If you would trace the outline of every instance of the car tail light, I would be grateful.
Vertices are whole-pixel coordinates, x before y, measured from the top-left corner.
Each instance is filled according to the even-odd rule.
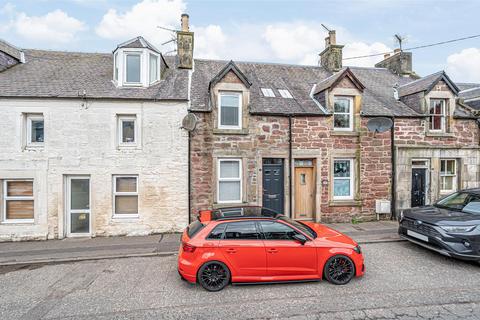
[[[193,253],[195,251],[196,247],[184,242],[182,243],[183,249],[183,251],[186,252]]]

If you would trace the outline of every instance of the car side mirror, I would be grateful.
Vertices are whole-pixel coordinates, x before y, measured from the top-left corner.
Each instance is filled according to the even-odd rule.
[[[298,233],[294,235],[293,234],[293,239],[299,242],[303,245],[307,242],[308,239],[302,234]]]

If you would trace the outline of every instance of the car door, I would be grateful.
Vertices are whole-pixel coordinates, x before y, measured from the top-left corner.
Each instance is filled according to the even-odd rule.
[[[226,227],[222,238],[219,242],[218,248],[232,267],[232,276],[238,279],[242,277],[249,277],[266,276],[266,256],[265,247],[255,221],[239,221],[235,222],[230,222],[226,223]]]
[[[304,245],[298,241],[293,239],[294,235],[300,232],[289,226],[278,221],[259,221],[260,227],[264,236],[264,240],[267,260],[267,271],[269,276],[292,277],[291,280],[303,278],[309,278],[318,274],[317,251],[312,241],[307,241]]]

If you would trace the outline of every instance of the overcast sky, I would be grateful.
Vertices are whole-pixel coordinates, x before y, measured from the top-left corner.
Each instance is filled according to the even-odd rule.
[[[138,35],[142,35],[166,53],[172,47],[160,45],[171,38],[171,32],[160,30],[157,26],[179,29],[181,12],[190,14],[191,28],[195,33],[195,57],[302,64],[317,64],[318,54],[323,50],[326,33],[320,23],[337,30],[337,43],[345,44],[344,57],[380,53],[391,50],[397,46],[392,35],[397,33],[406,38],[404,47],[411,47],[473,35],[480,34],[480,0],[434,0],[401,1],[373,0],[343,1],[292,1],[172,0],[72,0],[68,1],[50,0],[0,0],[0,37],[20,47],[75,51],[110,52],[120,43]],[[444,69],[455,81],[468,82],[480,82],[480,38],[418,50],[413,53],[414,70],[422,76]],[[344,65],[373,66],[382,57],[369,58],[345,61]]]

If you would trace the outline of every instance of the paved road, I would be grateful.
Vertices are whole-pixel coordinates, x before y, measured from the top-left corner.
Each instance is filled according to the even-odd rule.
[[[346,286],[334,286],[324,282],[299,284],[232,286],[218,293],[210,293],[181,281],[176,273],[176,256],[89,261],[15,270],[11,268],[0,269],[0,319],[191,319],[283,318],[300,319],[451,319],[463,318],[480,320],[480,266],[449,259],[430,252],[406,242],[364,244],[367,263],[367,275],[361,279],[356,279]]]

